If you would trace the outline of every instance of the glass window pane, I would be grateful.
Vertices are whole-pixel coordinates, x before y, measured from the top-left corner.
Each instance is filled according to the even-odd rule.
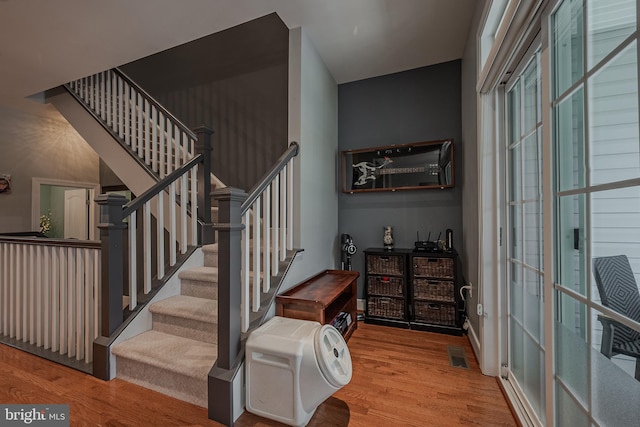
[[[538,133],[534,132],[524,140],[522,144],[523,164],[523,199],[528,200],[535,200],[539,199],[541,180],[541,174],[539,158],[538,139]]]
[[[554,68],[554,98],[556,98],[574,84],[583,74],[583,9],[582,2],[574,1],[564,1],[553,15],[552,20],[552,41]]]
[[[543,300],[541,281],[541,277],[539,273],[528,269],[524,269],[524,286],[523,299],[524,321],[524,327],[533,340],[540,345],[544,341],[543,314],[544,310],[543,305]]]
[[[523,244],[524,254],[524,262],[528,265],[537,270],[540,269],[541,251],[541,229],[540,225],[542,212],[540,210],[540,206],[538,201],[532,201],[523,203],[524,216],[523,220],[524,240]]]
[[[585,181],[584,104],[584,91],[582,87],[555,107],[555,149],[557,157],[556,169],[557,173],[557,186],[560,191],[585,187]]]
[[[516,319],[521,322],[523,322],[523,312],[522,289],[522,269],[521,265],[515,263],[511,263],[510,278],[510,314]]]
[[[510,206],[509,212],[510,214],[509,223],[511,232],[509,237],[510,241],[511,253],[508,255],[513,259],[522,261],[522,251],[523,243],[522,236],[521,205],[515,204]]]
[[[602,425],[611,426],[628,426],[637,425],[640,418],[640,406],[639,402],[640,390],[640,382],[634,378],[635,364],[635,359],[621,355],[615,356],[609,359],[601,353],[602,343],[601,325],[598,320],[602,314],[593,310],[593,346],[591,352],[591,388],[594,418]]]
[[[524,332],[521,323],[513,317],[510,317],[510,364],[511,372],[518,382],[521,383],[524,379]]]
[[[525,134],[531,132],[536,125],[538,119],[537,114],[538,110],[537,106],[538,100],[538,81],[537,58],[534,56],[522,75],[523,87],[523,133]]]
[[[587,274],[586,261],[586,212],[585,195],[573,195],[560,197],[557,204],[556,220],[558,233],[557,238],[557,275],[556,282],[565,287],[586,296],[586,278]]]
[[[509,139],[508,144],[511,145],[518,142],[520,139],[520,81],[519,79],[509,93],[507,99],[508,104],[507,111],[508,116],[507,121],[509,128]]]
[[[537,416],[541,419],[544,426],[545,414],[545,409],[544,364],[544,352],[535,341],[525,334],[524,339],[524,377],[523,386],[526,397],[535,411]]]
[[[587,12],[588,22],[587,26],[588,40],[588,67],[590,69],[611,52],[636,29],[636,0],[587,0]]]
[[[559,300],[557,304],[560,317],[555,323],[555,345],[557,385],[562,384],[569,394],[583,406],[588,406],[588,357],[590,350],[586,342],[586,338],[582,333],[582,325],[586,323],[586,306],[578,301],[558,291]],[[560,405],[557,412],[565,412],[565,407]]]
[[[561,386],[557,385],[556,390],[556,403],[557,407],[556,414],[556,425],[561,426],[590,426],[588,416],[582,406],[579,406]]]
[[[510,201],[517,201],[521,200],[520,177],[521,173],[520,154],[520,144],[513,146],[509,151],[509,157],[510,178],[509,182],[510,190]]]
[[[640,279],[640,186],[591,193],[591,235],[592,257],[596,258],[625,255],[628,260],[628,265],[624,268],[631,268],[633,279],[637,284]],[[591,293],[594,299],[598,302],[598,290],[594,282]]]
[[[589,80],[589,122],[591,183],[595,185],[633,178],[640,177],[640,156],[638,124],[638,95],[636,43],[634,42]]]

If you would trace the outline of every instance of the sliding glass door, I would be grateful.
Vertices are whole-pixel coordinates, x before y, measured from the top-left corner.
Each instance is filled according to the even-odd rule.
[[[640,299],[637,282],[640,277],[640,146],[639,133],[637,0],[565,0],[558,3],[549,19],[551,64],[551,116],[553,120],[552,145],[555,162],[554,198],[555,249],[554,270],[555,308],[555,425],[594,425],[631,426],[640,423],[640,375],[636,379],[636,358],[620,353],[620,348],[637,346],[640,358]],[[637,309],[626,310],[636,300]]]
[[[506,98],[506,136],[505,157],[507,161],[506,197],[507,229],[507,286],[505,290],[508,325],[502,325],[508,328],[508,352],[507,375],[514,388],[543,423],[545,418],[544,361],[545,357],[544,336],[543,248],[541,142],[542,133],[541,110],[540,53],[539,44],[525,58],[507,85]]]

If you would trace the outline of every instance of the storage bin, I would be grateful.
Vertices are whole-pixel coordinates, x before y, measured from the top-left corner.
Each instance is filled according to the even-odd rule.
[[[414,279],[413,284],[413,294],[414,298],[423,299],[427,299],[436,301],[453,302],[455,301],[454,289],[454,285],[452,281],[447,281],[424,279]]]
[[[367,291],[369,295],[399,296],[404,296],[403,287],[404,282],[403,278],[382,276],[368,276]]]
[[[371,274],[388,275],[393,275],[400,276],[404,275],[404,257],[396,255],[371,255],[367,257],[368,262],[367,265],[367,272]]]
[[[390,318],[403,320],[405,316],[404,300],[399,298],[379,297],[369,297],[367,304],[368,309],[367,314],[369,316]]]
[[[447,304],[434,303],[423,301],[414,301],[415,312],[414,316],[416,321],[420,321],[426,323],[450,326],[455,326],[455,306]]]
[[[418,257],[413,257],[413,272],[414,276],[419,276],[441,278],[447,278],[454,279],[454,260],[451,258],[440,258]]]

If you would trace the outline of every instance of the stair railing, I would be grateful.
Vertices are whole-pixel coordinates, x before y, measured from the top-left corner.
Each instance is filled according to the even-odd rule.
[[[269,292],[271,285],[271,277],[278,275],[280,262],[285,260],[288,250],[293,250],[293,158],[298,155],[299,147],[298,142],[293,142],[272,168],[251,191],[241,207],[242,222],[245,226],[242,238],[242,333],[247,332],[250,326],[250,313],[259,311],[261,307],[261,294]]]
[[[165,178],[130,202],[122,195],[115,193],[101,194],[96,200],[101,209],[99,226],[102,246],[101,315],[100,337],[94,342],[94,354],[99,362],[94,365],[94,375],[100,378],[109,378],[108,350],[110,338],[123,323],[123,282],[128,290],[129,310],[135,309],[139,292],[143,295],[151,293],[153,281],[161,281],[177,262],[178,254],[187,254],[188,248],[198,245],[198,221],[195,212],[198,206],[198,177],[199,165],[204,162],[204,154],[198,154],[179,169],[169,174]]]
[[[0,236],[0,341],[52,359],[90,373],[93,357],[93,341],[98,335],[100,248],[99,242],[89,241],[20,237],[14,236]]]
[[[197,154],[197,135],[129,77],[117,67],[68,83],[64,87],[102,123],[104,127],[144,165],[148,171],[160,179],[178,168]],[[217,189],[225,186],[215,175],[211,174],[211,179]]]
[[[119,69],[112,69],[68,83],[65,87],[94,113],[119,140],[161,179],[194,157],[196,135],[152,97],[141,88]]]

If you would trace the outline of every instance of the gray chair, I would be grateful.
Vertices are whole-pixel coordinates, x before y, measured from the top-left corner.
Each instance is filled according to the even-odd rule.
[[[603,305],[635,321],[640,323],[640,293],[626,254],[608,257],[594,258],[593,263],[595,279],[600,296]],[[601,353],[609,358],[618,354],[622,354],[636,358],[635,378],[640,381],[640,333],[604,315],[599,315],[598,320],[603,324],[603,332],[601,344]]]

